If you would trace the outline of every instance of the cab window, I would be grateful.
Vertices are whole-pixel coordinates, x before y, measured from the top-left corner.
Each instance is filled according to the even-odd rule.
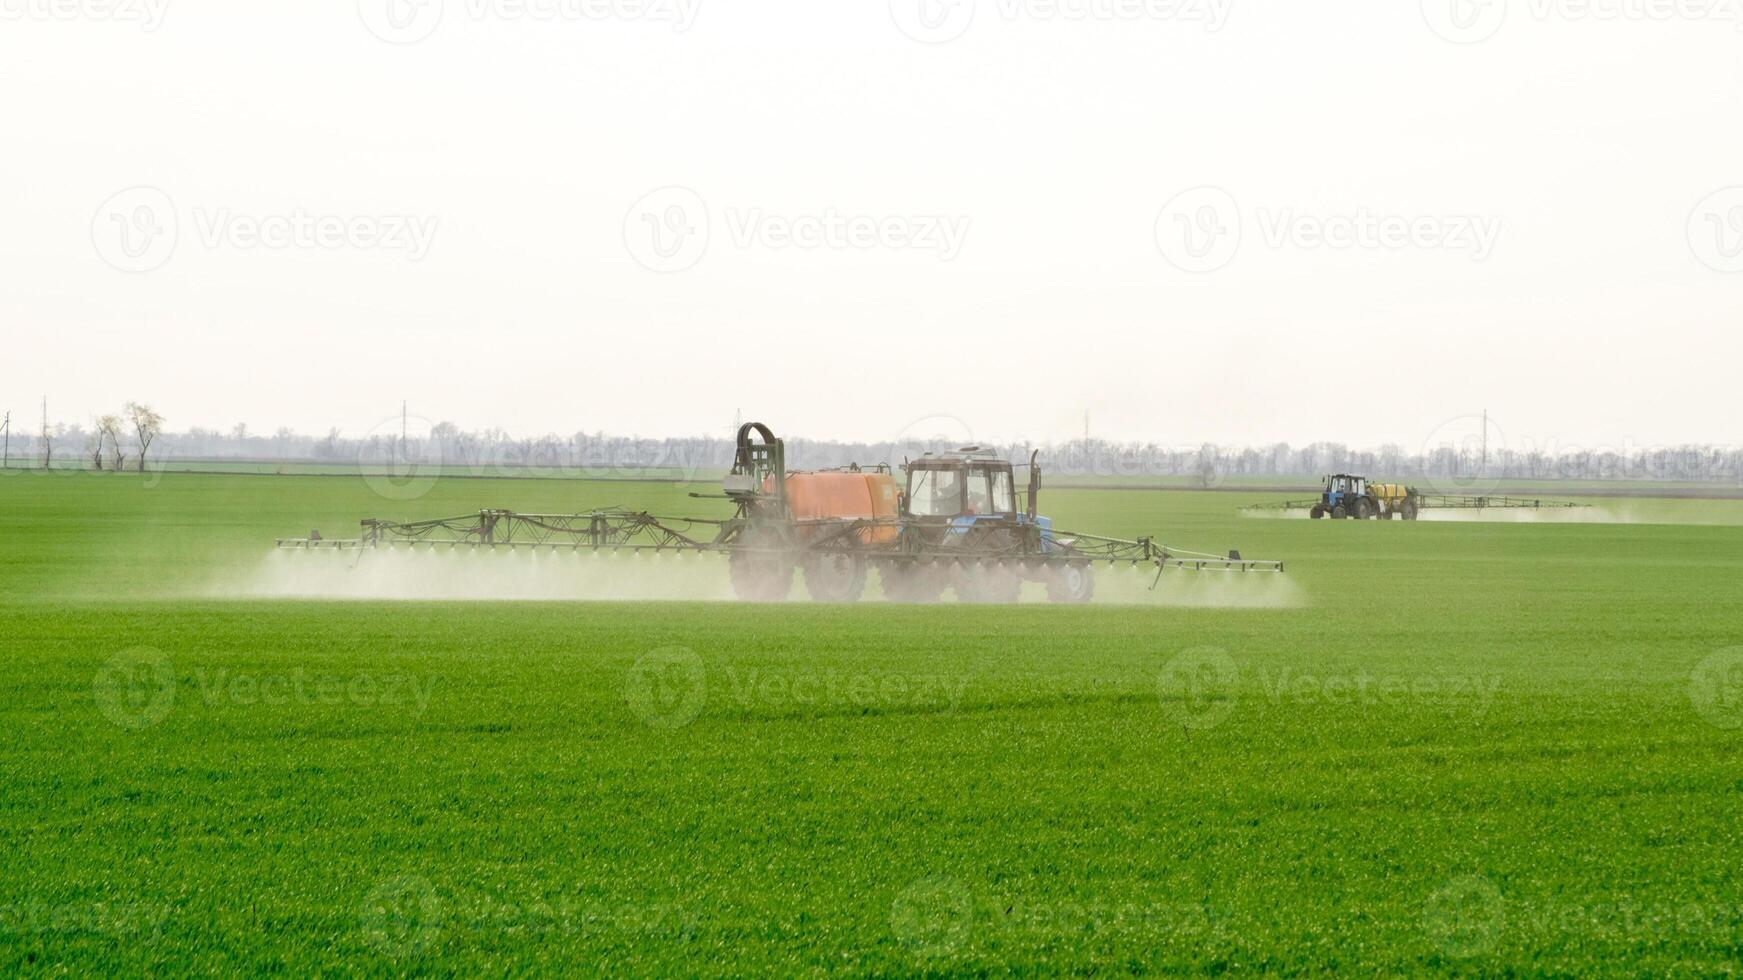
[[[909,510],[913,515],[923,517],[951,517],[960,513],[962,502],[961,472],[954,469],[914,469],[912,473],[910,489]]]
[[[996,513],[1009,514],[1016,512],[1011,472],[1002,469],[990,471],[991,484],[992,508]]]
[[[977,468],[971,472],[968,488],[968,505],[965,513],[971,515],[985,515],[993,512],[991,487],[989,481],[989,472],[983,468]]]

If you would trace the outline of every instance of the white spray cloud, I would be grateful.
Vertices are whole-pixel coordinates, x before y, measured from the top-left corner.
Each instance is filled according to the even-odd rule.
[[[251,570],[213,582],[201,594],[222,598],[282,598],[323,600],[652,601],[734,601],[724,557],[692,554],[641,554],[558,550],[401,547],[353,551],[273,550]],[[1165,571],[1158,581],[1154,567],[1103,567],[1097,569],[1094,604],[1222,608],[1284,608],[1302,605],[1299,590],[1286,574]],[[1044,585],[1026,582],[1021,599],[1026,604],[1046,603]],[[791,600],[807,601],[802,575],[795,574]],[[865,600],[882,603],[875,572],[868,583]]]

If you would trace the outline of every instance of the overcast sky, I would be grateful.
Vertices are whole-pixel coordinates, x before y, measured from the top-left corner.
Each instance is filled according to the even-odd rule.
[[[413,414],[528,435],[583,430],[648,435],[723,432],[738,410],[787,434],[884,440],[917,425],[988,438],[1064,439],[1080,433],[1086,410],[1096,436],[1177,444],[1331,440],[1416,447],[1486,408],[1513,444],[1643,446],[1687,440],[1738,443],[1738,377],[1743,351],[1743,24],[1727,2],[1416,0],[1339,4],[1235,0],[871,0],[856,3],[550,0],[0,0],[0,176],[8,189],[0,216],[0,408],[80,423],[131,398],[153,402],[171,425],[367,433],[410,401]]]

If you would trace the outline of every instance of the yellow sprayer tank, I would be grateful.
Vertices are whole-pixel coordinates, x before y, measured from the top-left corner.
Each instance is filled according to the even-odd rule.
[[[1401,506],[1410,493],[1409,488],[1399,484],[1370,484],[1369,488],[1372,494],[1385,503],[1388,509]]]

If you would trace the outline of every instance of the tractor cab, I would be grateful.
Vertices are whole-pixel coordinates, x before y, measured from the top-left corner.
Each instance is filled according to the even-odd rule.
[[[1367,495],[1367,482],[1365,477],[1342,474],[1328,476],[1325,491],[1325,503],[1329,506],[1337,505],[1344,497],[1361,497]]]
[[[989,520],[1016,520],[1018,513],[1012,463],[976,447],[967,447],[954,452],[928,453],[907,464],[906,512],[915,518],[948,521],[970,518],[977,522]]]
[[[1363,519],[1378,513],[1378,504],[1370,498],[1370,487],[1365,477],[1346,474],[1334,474],[1326,477],[1325,488],[1321,500],[1310,510],[1310,517],[1317,519],[1328,516],[1338,519],[1349,517]]]

